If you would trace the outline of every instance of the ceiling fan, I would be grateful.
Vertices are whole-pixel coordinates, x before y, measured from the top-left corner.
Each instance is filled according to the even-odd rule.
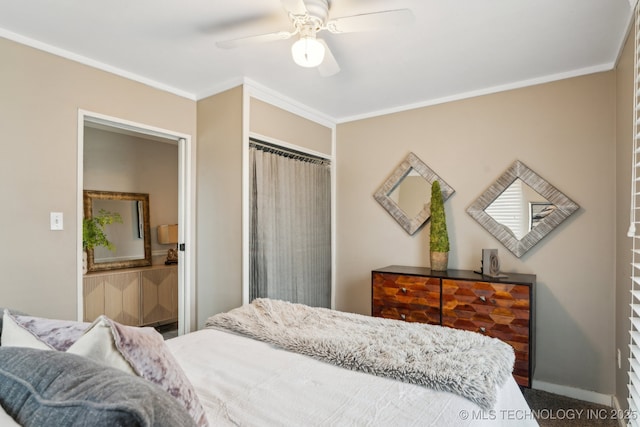
[[[292,24],[292,30],[275,32],[215,42],[217,46],[224,49],[230,49],[250,44],[289,39],[297,35],[298,39],[292,46],[292,55],[296,64],[305,67],[317,67],[321,75],[330,76],[339,72],[340,68],[336,60],[325,41],[316,37],[317,32],[327,30],[334,34],[369,31],[407,24],[413,21],[413,13],[408,9],[389,10],[329,19],[329,0],[280,0]]]

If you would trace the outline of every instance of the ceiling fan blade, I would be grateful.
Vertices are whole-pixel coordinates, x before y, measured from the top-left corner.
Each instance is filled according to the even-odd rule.
[[[280,0],[283,6],[286,11],[293,15],[298,15],[296,16],[304,15],[308,12],[305,4],[303,0]]]
[[[294,33],[283,31],[277,32],[251,36],[229,40],[219,41],[214,44],[220,48],[225,49],[229,49],[243,46],[248,45],[280,40],[285,40],[290,38]]]
[[[339,33],[360,32],[369,31],[409,24],[414,21],[414,15],[410,9],[400,9],[357,15],[333,19],[327,22],[326,27],[331,33]]]
[[[317,40],[325,47],[325,55],[322,63],[318,66],[318,70],[321,76],[328,77],[336,74],[340,71],[340,67],[326,42],[322,39],[318,38]]]

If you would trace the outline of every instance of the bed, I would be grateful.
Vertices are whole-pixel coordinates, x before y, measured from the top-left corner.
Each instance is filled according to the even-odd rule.
[[[493,386],[492,397],[474,395],[466,396],[454,387],[454,392],[436,389],[396,379],[399,372],[389,369],[378,372],[368,363],[356,359],[349,350],[341,367],[334,364],[331,347],[322,336],[323,354],[305,354],[305,337],[297,336],[294,340],[299,352],[285,349],[288,343],[274,344],[281,334],[261,335],[254,330],[269,330],[271,325],[259,318],[261,325],[248,334],[243,332],[243,321],[255,314],[255,305],[250,305],[211,317],[207,328],[165,341],[158,341],[149,328],[124,327],[104,318],[100,319],[101,331],[115,337],[115,352],[131,363],[135,374],[156,382],[180,400],[190,418],[188,423],[204,426],[481,426],[533,426],[537,424],[515,380],[509,375],[498,385]],[[41,359],[21,368],[42,383],[42,376],[51,374],[58,381],[61,376],[73,376],[92,360],[65,354],[87,335],[87,325],[68,321],[64,338],[48,344],[55,352],[18,348],[4,348],[11,334],[5,312],[0,353],[0,403],[11,416],[25,425],[36,425],[25,422],[42,408],[25,414],[8,406],[6,399],[7,377],[16,376],[16,371],[7,373],[7,361],[12,357],[24,365],[32,357],[47,357],[57,363],[81,363],[82,368],[63,368],[53,375]],[[121,425],[187,425],[181,406],[165,401],[166,393],[159,393],[153,401],[136,404],[135,411],[148,406],[137,419],[152,419],[146,423]],[[323,317],[315,318],[317,309],[310,309],[312,314],[305,311],[298,318],[290,313],[279,313],[275,320],[289,334],[293,322],[313,330],[315,321],[322,321],[332,329],[344,329],[341,325]],[[42,340],[52,335],[50,326],[33,331],[33,321],[14,316],[18,329],[31,328],[30,334]],[[99,364],[87,369],[125,381],[139,378],[117,369],[112,371]],[[340,316],[336,322],[357,323],[372,318],[327,310],[327,314]],[[160,384],[145,372],[175,371],[171,384]],[[166,366],[149,368],[149,355],[164,354]],[[115,401],[131,401],[131,395],[118,396],[129,387],[119,387],[108,395]],[[95,389],[105,395],[105,384],[96,380]],[[135,387],[145,387],[149,381],[136,381]],[[90,397],[90,408],[95,410],[96,398]],[[406,322],[391,321],[392,327]],[[334,330],[331,336],[340,336],[340,331]],[[32,336],[23,335],[21,339],[30,340]],[[146,364],[139,365],[141,354]],[[58,324],[55,329],[58,336],[61,328]],[[364,338],[360,335],[356,341],[362,343]],[[69,400],[68,389],[63,397]],[[269,306],[273,301],[263,300]],[[104,342],[104,336],[95,340]]]
[[[501,385],[495,387],[495,400],[477,399],[478,403],[458,394],[400,381],[386,358],[384,368],[372,376],[373,362],[362,360],[352,348],[367,346],[367,351],[382,341],[379,354],[396,345],[393,341],[405,342],[401,335],[406,331],[423,333],[426,327],[448,334],[487,341],[484,336],[467,332],[358,315],[258,298],[252,304],[212,317],[207,323],[209,328],[166,341],[167,345],[193,384],[212,425],[322,426],[331,425],[360,426],[426,426],[537,425],[517,384],[510,373]],[[457,355],[447,347],[446,354],[455,359]],[[391,336],[383,336],[383,328],[391,329]],[[452,381],[457,392],[463,382]],[[480,389],[478,382],[470,382],[470,388]],[[444,338],[448,346],[452,339],[448,335]],[[482,359],[482,355],[472,354],[473,359]],[[333,351],[341,357],[326,356]],[[481,353],[489,352],[488,347],[482,347]],[[400,365],[398,371],[408,369]],[[359,323],[358,329],[349,329]],[[419,369],[413,369],[413,378]]]
[[[212,426],[414,426],[480,426],[485,425],[536,426],[518,386],[511,377],[499,390],[496,404],[490,411],[484,411],[471,401],[451,393],[434,391],[424,387],[338,367],[301,355],[282,350],[265,343],[220,330],[205,329],[169,340],[167,344],[194,386]]]

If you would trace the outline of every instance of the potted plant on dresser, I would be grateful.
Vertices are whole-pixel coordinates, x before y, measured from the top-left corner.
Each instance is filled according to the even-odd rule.
[[[430,210],[431,212],[430,223],[430,261],[431,269],[437,271],[446,271],[448,264],[448,255],[450,248],[444,208],[444,202],[439,182],[436,180],[432,182]]]
[[[112,251],[115,251],[115,246],[108,239],[105,232],[105,226],[109,224],[118,223],[123,223],[122,218],[120,214],[111,212],[101,209],[98,214],[89,218],[85,217],[83,220],[83,274],[87,274],[87,250],[91,250],[98,246],[103,246]]]

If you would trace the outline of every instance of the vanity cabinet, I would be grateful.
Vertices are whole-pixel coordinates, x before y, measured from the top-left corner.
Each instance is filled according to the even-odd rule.
[[[497,279],[466,270],[432,271],[428,268],[399,266],[390,266],[372,271],[372,312],[373,316],[440,325],[477,332],[503,340],[514,348],[516,358],[513,374],[517,384],[530,388],[535,364],[535,339],[534,302],[536,275],[508,273],[506,278]]]
[[[176,322],[178,318],[178,284],[177,265],[171,266],[162,266],[162,268],[156,268],[146,269],[141,271],[141,313],[143,325],[155,325]]]
[[[178,278],[176,265],[156,265],[156,266],[89,273],[83,278],[84,321],[90,322],[102,314],[120,323],[135,326],[158,325],[175,322],[178,318]]]

